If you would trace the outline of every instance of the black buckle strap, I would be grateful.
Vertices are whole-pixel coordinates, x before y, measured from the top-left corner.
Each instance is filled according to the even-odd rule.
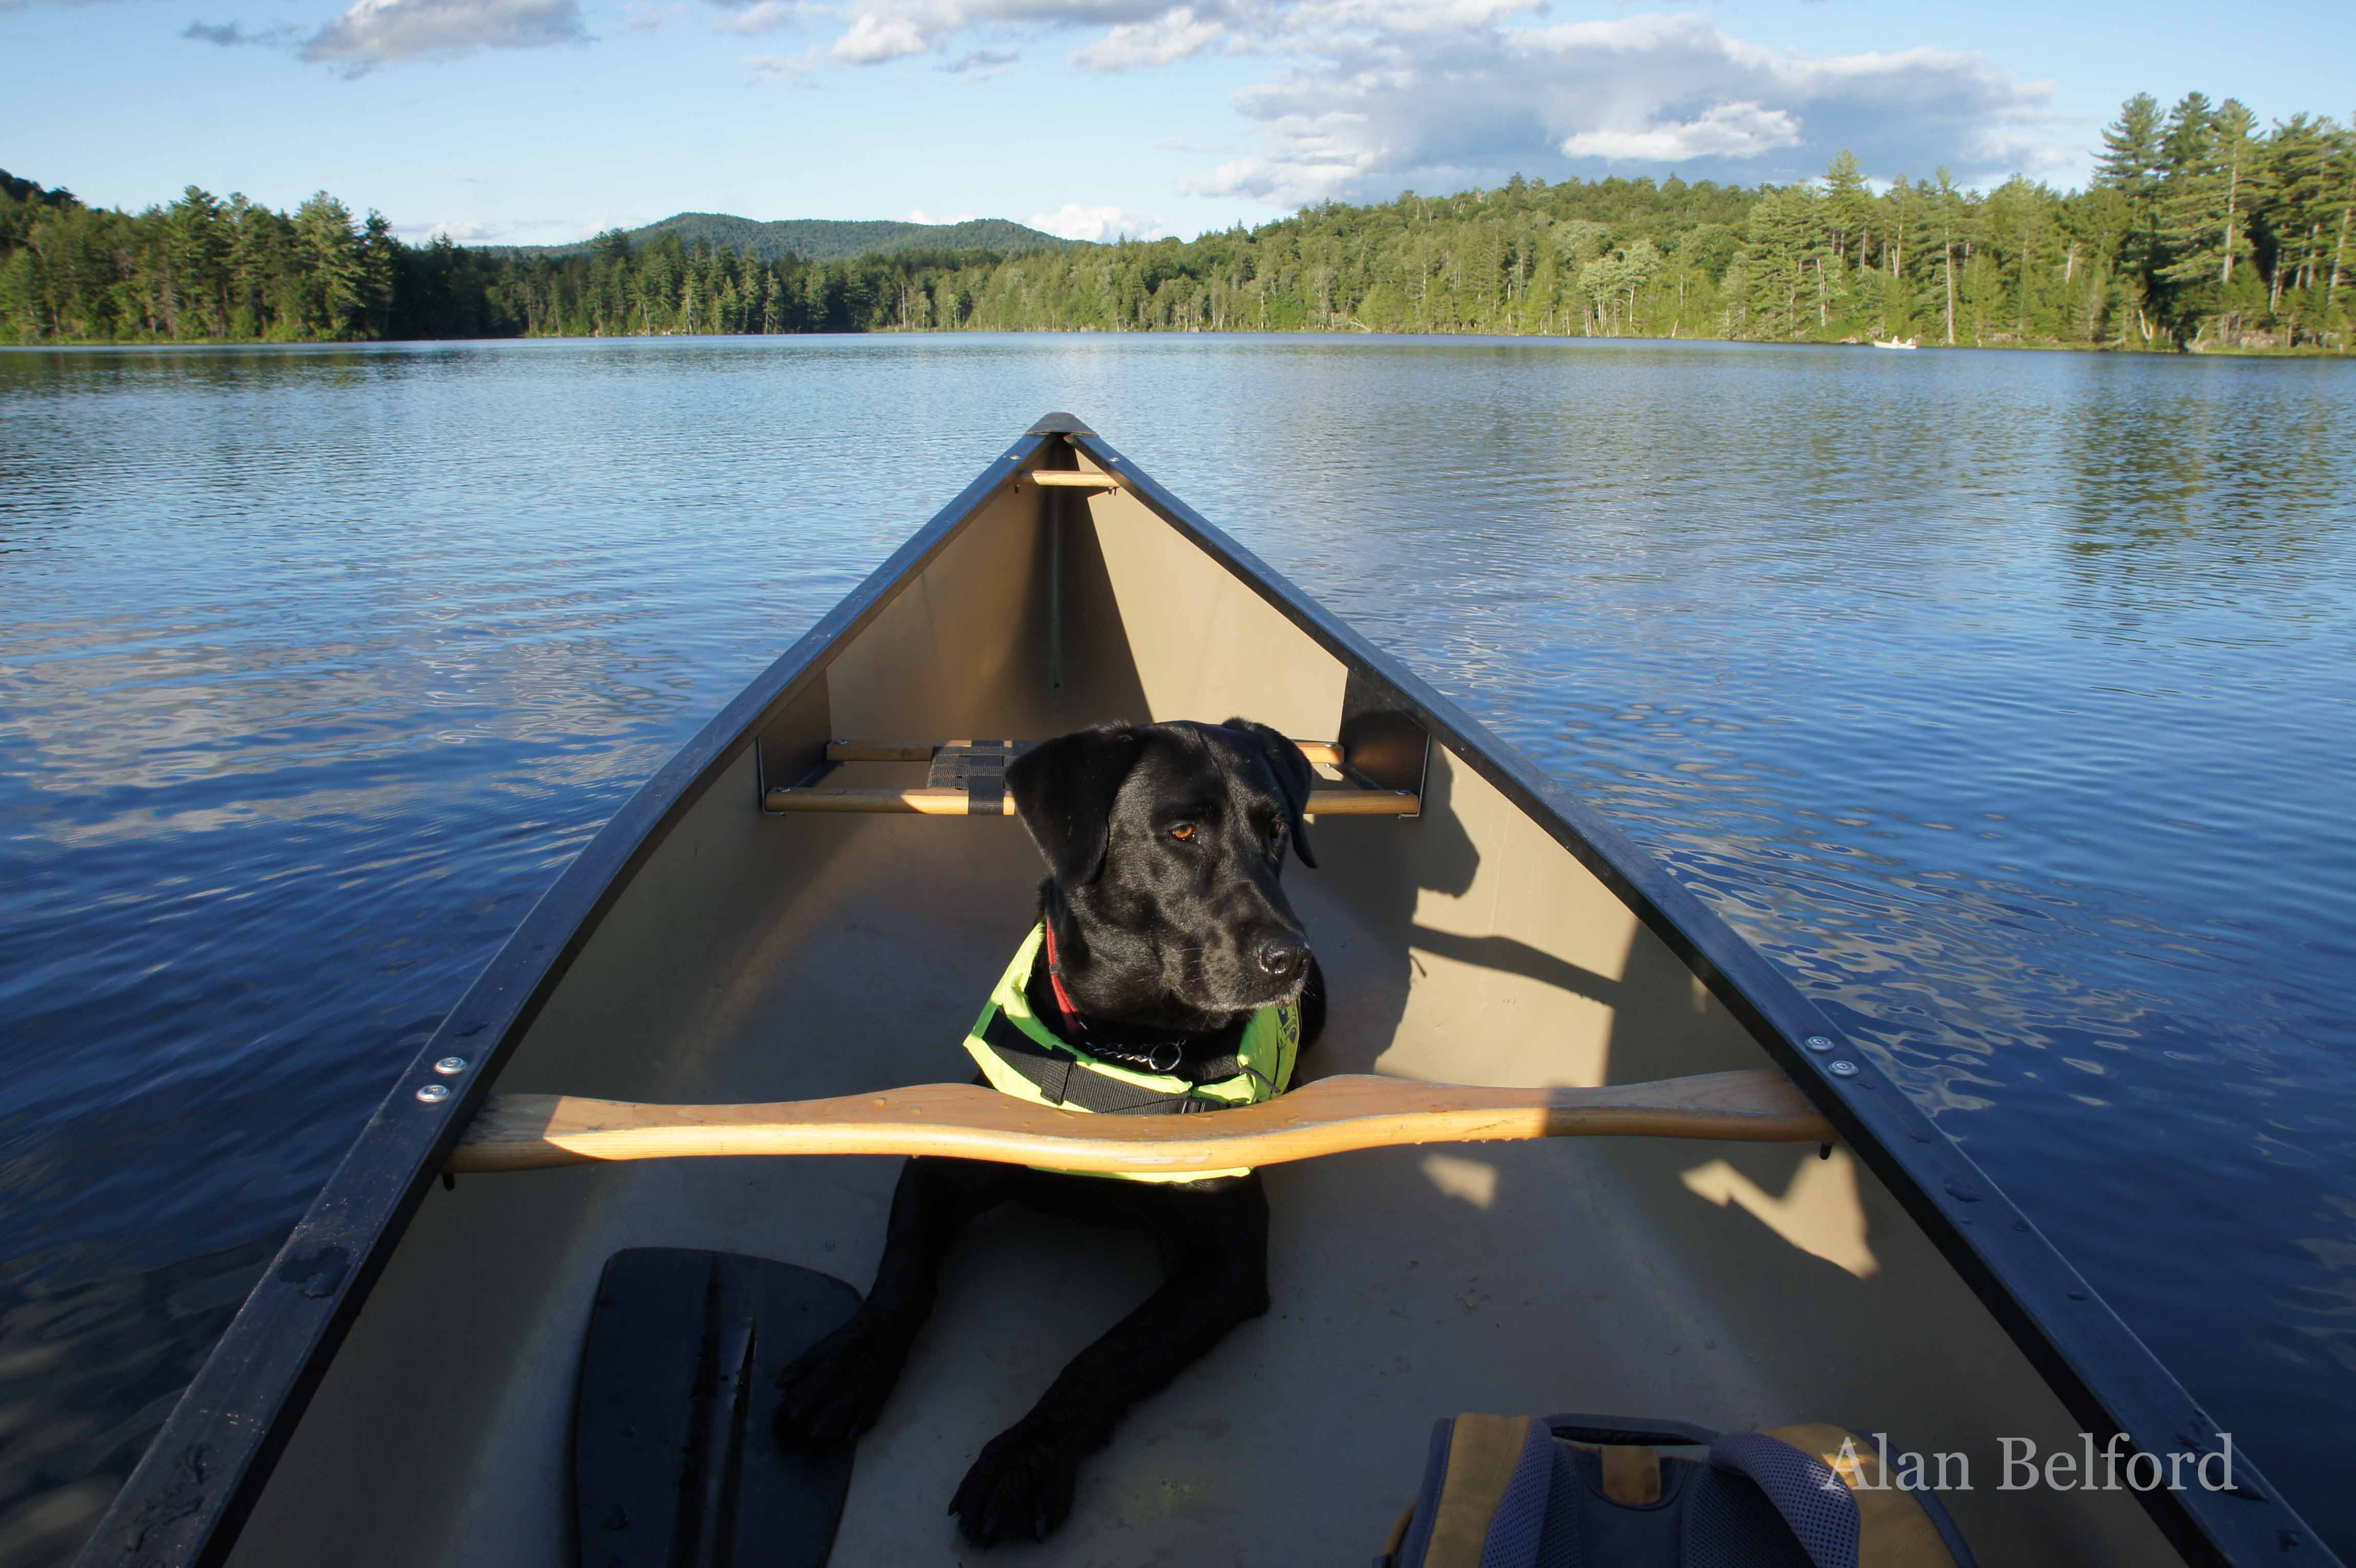
[[[982,1038],[1007,1066],[1035,1086],[1049,1103],[1101,1114],[1184,1114],[1223,1109],[1221,1102],[1190,1094],[1171,1094],[1134,1085],[1089,1070],[1070,1055],[1039,1045],[1001,1011],[994,1013]]]

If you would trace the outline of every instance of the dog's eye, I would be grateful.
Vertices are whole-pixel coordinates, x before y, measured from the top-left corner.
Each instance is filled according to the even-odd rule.
[[[1181,841],[1191,841],[1196,833],[1196,828],[1194,823],[1179,823],[1169,830],[1172,837]]]

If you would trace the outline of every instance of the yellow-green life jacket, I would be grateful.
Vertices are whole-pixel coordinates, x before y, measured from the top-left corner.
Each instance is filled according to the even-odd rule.
[[[1258,1103],[1280,1094],[1289,1087],[1300,1046],[1300,1012],[1296,1005],[1260,1008],[1251,1016],[1235,1049],[1233,1074],[1203,1083],[1108,1062],[1064,1040],[1033,1015],[1025,990],[1045,935],[1044,923],[1028,934],[963,1042],[992,1087],[1019,1099],[1076,1112],[1118,1114],[1168,1114],[1214,1111]],[[1249,1166],[1227,1170],[1182,1173],[1109,1173],[1122,1179],[1177,1183],[1249,1174]]]

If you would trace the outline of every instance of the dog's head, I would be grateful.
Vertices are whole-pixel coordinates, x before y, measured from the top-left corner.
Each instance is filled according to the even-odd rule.
[[[1009,765],[1005,779],[1023,820],[1051,869],[1046,896],[1051,918],[1062,910],[1073,939],[1062,958],[1064,983],[1083,1012],[1106,1018],[1187,1028],[1213,1027],[1241,1012],[1297,1000],[1309,972],[1310,946],[1279,882],[1288,852],[1314,866],[1302,820],[1313,774],[1298,746],[1269,726],[1232,718],[1226,724],[1106,725],[1044,742]]]

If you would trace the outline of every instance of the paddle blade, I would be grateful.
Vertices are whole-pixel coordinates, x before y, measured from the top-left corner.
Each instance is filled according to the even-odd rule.
[[[791,1264],[743,1255],[679,1249],[636,1249],[615,1253],[601,1278],[583,1359],[575,1420],[574,1483],[581,1568],[821,1568],[829,1554],[852,1475],[851,1452],[816,1460],[783,1452],[772,1434],[779,1372],[803,1350],[848,1319],[861,1301],[857,1291],[838,1279]]]

